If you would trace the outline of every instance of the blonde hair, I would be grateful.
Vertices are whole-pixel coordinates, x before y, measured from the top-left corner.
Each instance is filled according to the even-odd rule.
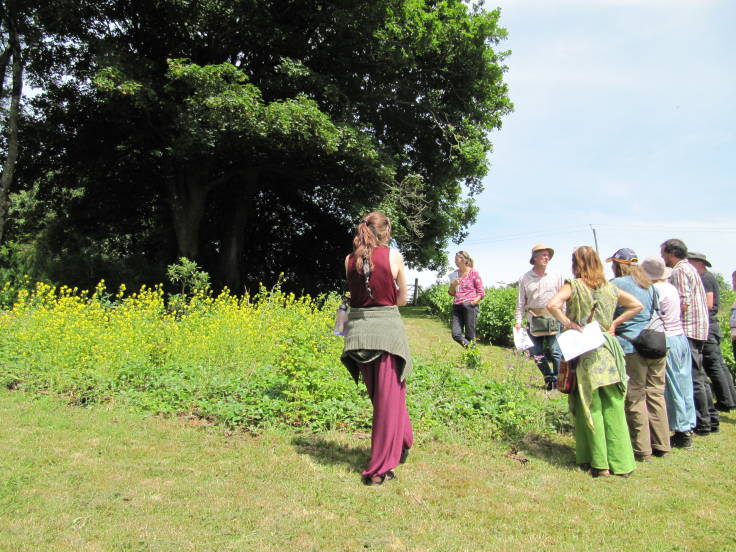
[[[575,277],[583,281],[589,287],[593,289],[597,289],[606,283],[602,263],[597,253],[590,246],[580,246],[573,251],[572,258],[572,270]]]
[[[459,256],[464,259],[467,265],[471,267],[474,267],[474,261],[473,259],[468,252],[464,251],[460,251],[456,253],[456,256]]]
[[[619,263],[614,260],[613,270],[616,277],[631,276],[636,284],[643,289],[648,289],[652,283],[638,264]]]

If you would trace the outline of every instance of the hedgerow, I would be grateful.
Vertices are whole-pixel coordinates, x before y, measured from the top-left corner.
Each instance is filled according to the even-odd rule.
[[[517,297],[517,289],[513,287],[501,287],[499,288],[486,288],[484,297],[480,304],[480,310],[476,327],[477,337],[484,341],[501,346],[509,346],[512,342],[512,328],[514,324],[514,313]],[[432,313],[449,324],[451,319],[452,297],[448,295],[449,284],[436,284],[421,293],[417,303],[428,307]]]

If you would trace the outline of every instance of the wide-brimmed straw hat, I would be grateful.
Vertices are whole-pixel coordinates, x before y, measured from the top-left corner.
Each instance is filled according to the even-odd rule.
[[[696,260],[700,261],[704,263],[706,267],[712,267],[712,265],[707,259],[705,255],[701,253],[690,251],[689,250],[687,257],[690,260]]]
[[[540,244],[536,244],[538,245],[533,246],[531,252],[530,264],[534,264],[533,260],[536,254],[542,251],[548,251],[550,259],[554,256],[554,249],[550,247]]]
[[[640,264],[642,270],[649,279],[653,281],[660,280],[666,280],[672,275],[672,268],[666,267],[662,258],[657,256],[651,256],[644,259]]]

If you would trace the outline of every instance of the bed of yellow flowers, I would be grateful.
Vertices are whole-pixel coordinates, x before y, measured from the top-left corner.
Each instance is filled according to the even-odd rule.
[[[332,336],[333,313],[337,305],[337,297],[299,297],[273,289],[239,297],[225,291],[216,296],[205,290],[198,290],[184,302],[176,302],[178,312],[168,309],[162,286],[146,287],[129,294],[123,285],[114,296],[108,293],[103,281],[91,292],[39,283],[29,291],[21,290],[12,308],[0,314],[0,383],[6,387],[60,393],[76,404],[123,399],[138,407],[157,412],[189,413],[238,426],[252,427],[278,423],[330,426],[345,423],[346,414],[340,404],[346,398],[357,398],[358,391],[350,379],[345,377],[339,360],[341,340]],[[329,416],[330,402],[334,402],[334,413]],[[364,419],[364,412],[354,413]]]

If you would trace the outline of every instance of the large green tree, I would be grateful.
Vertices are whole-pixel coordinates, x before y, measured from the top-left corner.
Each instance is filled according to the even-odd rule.
[[[75,55],[45,83],[23,132],[33,139],[21,171],[27,187],[33,182],[44,205],[57,205],[53,246],[58,252],[91,248],[111,259],[140,258],[161,266],[180,254],[200,261],[221,283],[236,287],[270,281],[282,270],[293,284],[313,291],[333,287],[357,217],[371,208],[383,208],[393,219],[397,241],[410,265],[433,268],[442,264],[449,240],[460,238],[477,213],[471,198],[480,191],[491,145],[488,134],[511,108],[503,78],[504,53],[496,49],[506,32],[498,26],[499,13],[455,1],[396,0],[319,2],[238,0],[108,0],[74,11]]]

